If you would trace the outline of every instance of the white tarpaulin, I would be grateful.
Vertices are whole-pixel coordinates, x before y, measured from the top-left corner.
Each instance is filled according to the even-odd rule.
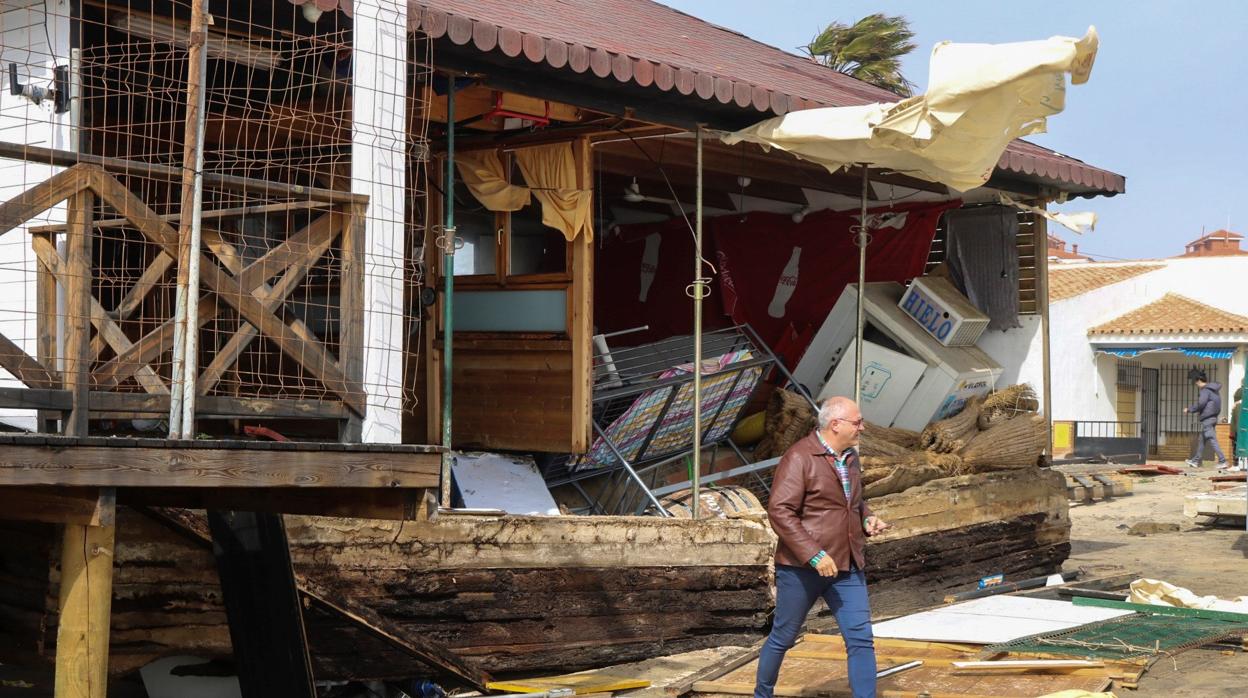
[[[1083,38],[1055,37],[1046,40],[995,45],[940,43],[932,50],[928,93],[895,103],[803,110],[770,119],[722,137],[726,144],[748,141],[785,150],[804,160],[814,161],[834,171],[852,163],[862,163],[941,183],[963,192],[985,184],[1004,150],[1013,139],[1046,131],[1046,118],[1064,110],[1067,73],[1074,85],[1088,81],[1099,43],[1094,26]]]

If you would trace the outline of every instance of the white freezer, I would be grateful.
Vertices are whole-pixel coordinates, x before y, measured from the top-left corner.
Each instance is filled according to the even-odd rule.
[[[928,333],[897,305],[906,289],[896,282],[878,282],[866,284],[864,310],[867,327],[866,337],[874,345],[922,363],[926,368],[889,423],[867,416],[873,423],[919,430],[931,422],[954,413],[971,397],[988,393],[1001,375],[1002,367],[976,346],[945,346]],[[852,395],[852,360],[856,318],[856,283],[847,286],[813,340],[793,373],[796,380],[816,395],[836,394],[825,389]],[[830,389],[828,388],[843,361],[849,361],[848,368]]]

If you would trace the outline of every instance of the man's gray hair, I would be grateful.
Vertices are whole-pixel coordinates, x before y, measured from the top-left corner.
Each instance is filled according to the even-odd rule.
[[[853,405],[853,401],[848,398],[839,396],[824,399],[819,405],[818,417],[817,421],[819,430],[826,429],[832,421],[846,417],[849,412],[849,407]]]

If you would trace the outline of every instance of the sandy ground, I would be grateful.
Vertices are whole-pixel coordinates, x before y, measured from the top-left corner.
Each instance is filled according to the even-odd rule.
[[[1212,594],[1227,598],[1248,594],[1248,535],[1241,524],[1214,524],[1202,519],[1188,519],[1182,514],[1185,495],[1214,489],[1208,478],[1216,472],[1209,466],[1187,475],[1134,478],[1134,494],[1106,501],[1071,505],[1072,554],[1063,569],[1083,569],[1085,579],[1132,572],[1186,587],[1199,594]],[[1248,653],[1238,650],[1224,655],[1224,648],[1191,650],[1156,663],[1142,679],[1137,689],[1118,688],[1115,692],[1120,698],[1190,697],[1195,698],[1240,698],[1248,694]],[[612,668],[614,673],[648,678],[656,683],[652,689],[617,694],[629,698],[657,698],[663,695],[662,686],[675,683],[714,662],[736,655],[740,648],[717,648]],[[1177,523],[1180,531],[1143,536],[1128,535],[1128,529],[1136,522]],[[1088,471],[1087,467],[1064,466],[1064,470]]]

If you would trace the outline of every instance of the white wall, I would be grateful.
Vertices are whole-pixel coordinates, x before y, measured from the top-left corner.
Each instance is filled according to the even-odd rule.
[[[26,98],[9,94],[8,67],[11,62],[18,65],[19,79],[24,83],[51,84],[56,64],[67,65],[70,61],[69,3],[65,0],[7,0],[0,4],[0,141],[76,151],[71,129],[73,111],[55,115],[50,100],[36,106]],[[36,352],[36,301],[34,257],[25,225],[0,235],[0,332],[33,356]],[[60,169],[0,158],[0,201],[6,201],[55,174]],[[34,412],[25,410],[0,410],[0,421],[23,428],[34,428]],[[59,205],[32,220],[31,226],[65,221],[64,205]],[[0,387],[23,387],[6,371],[0,369]]]
[[[1005,331],[987,330],[976,344],[995,361],[1002,366],[1002,373],[997,386],[1007,386],[1026,382],[1034,388],[1042,406],[1044,401],[1043,390],[1044,386],[1042,353],[1043,345],[1042,321],[1039,315],[1018,316],[1021,327]]]
[[[1054,420],[1108,420],[1114,418],[1116,363],[1112,356],[1094,354],[1087,333],[1089,329],[1160,299],[1167,293],[1175,293],[1229,312],[1248,316],[1248,294],[1243,291],[1244,279],[1248,279],[1248,256],[1189,258],[1166,260],[1156,270],[1070,298],[1050,303],[1051,370]],[[1099,268],[1151,262],[1107,263],[1081,264],[1080,269]],[[1041,356],[1037,353],[1028,358],[1028,367],[1041,364]]]

